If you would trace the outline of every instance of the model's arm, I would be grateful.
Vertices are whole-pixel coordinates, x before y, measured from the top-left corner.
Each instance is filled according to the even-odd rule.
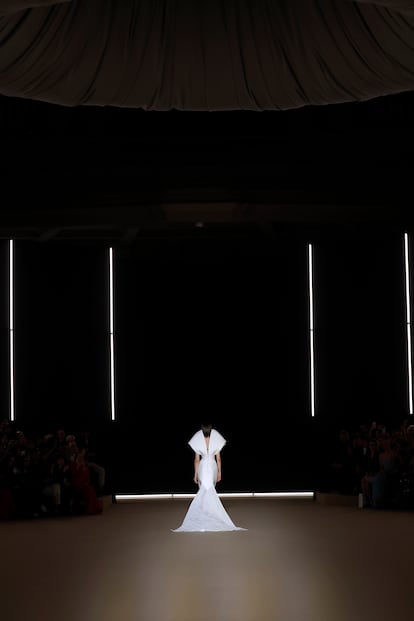
[[[217,469],[217,481],[218,483],[221,479],[221,455],[219,451],[216,455]]]
[[[194,479],[193,479],[196,484],[198,484],[198,471],[200,459],[200,455],[196,453],[195,452],[194,465]]]

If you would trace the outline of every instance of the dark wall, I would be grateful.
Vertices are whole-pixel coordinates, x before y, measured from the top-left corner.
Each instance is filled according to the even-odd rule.
[[[228,442],[223,452],[223,490],[307,489],[313,486],[315,456],[332,433],[345,426],[351,430],[361,421],[381,420],[396,426],[407,414],[406,361],[402,231],[364,230],[278,232],[268,235],[182,237],[172,240],[145,240],[115,247],[116,397],[117,421],[110,422],[109,396],[107,248],[97,244],[16,242],[16,423],[23,428],[49,430],[63,425],[69,432],[88,428],[96,435],[114,492],[192,491],[192,453],[187,443],[204,418],[210,418]],[[309,404],[309,371],[307,242],[313,242],[315,275],[316,418],[311,420]],[[0,395],[3,412],[8,408],[8,308],[1,304],[2,340],[0,354],[2,381]],[[1,272],[3,292],[7,290],[7,269]],[[8,261],[5,241],[1,246],[3,265]]]
[[[69,244],[55,245],[15,242],[15,327],[16,417],[26,427],[62,426],[76,428],[93,425],[109,417],[108,394],[108,345],[107,322],[108,307],[106,253],[103,249],[87,248]]]
[[[202,418],[210,417],[230,440],[226,452],[229,464],[238,463],[228,482],[233,486],[258,484],[269,485],[274,472],[265,465],[275,450],[272,434],[285,424],[294,425],[308,416],[307,331],[306,299],[307,289],[306,253],[304,245],[272,240],[260,244],[255,240],[205,239],[187,240],[163,250],[162,259],[146,256],[139,248],[119,257],[117,264],[117,373],[119,424],[134,428],[132,448],[123,455],[127,470],[135,468],[137,479],[145,469],[164,486],[166,476],[170,477],[169,489],[175,487],[188,472],[187,435],[199,428]],[[148,460],[147,450],[135,450],[135,438],[144,438],[143,447],[155,436],[157,440]]]
[[[317,407],[320,416],[347,424],[367,419],[389,422],[405,416],[407,412],[407,375],[403,238],[401,233],[374,233],[366,230],[354,235],[338,235],[318,240],[315,245],[315,300],[318,386],[317,391]]]

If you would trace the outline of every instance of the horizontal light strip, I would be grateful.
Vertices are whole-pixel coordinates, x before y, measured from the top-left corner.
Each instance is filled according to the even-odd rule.
[[[314,499],[314,491],[293,491],[291,492],[247,492],[225,493],[218,493],[219,498],[289,498],[296,499],[302,498]],[[165,493],[161,494],[115,494],[114,497],[116,502],[126,502],[144,500],[171,499],[191,499],[195,497],[195,493]]]

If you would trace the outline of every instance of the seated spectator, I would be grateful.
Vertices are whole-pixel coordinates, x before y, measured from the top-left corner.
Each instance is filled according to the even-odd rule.
[[[76,456],[78,451],[78,447],[76,437],[72,434],[68,434],[65,439],[65,444],[63,448],[65,460],[66,462],[70,462],[74,460]]]
[[[387,433],[383,433],[379,439],[380,446],[379,459],[379,471],[374,477],[372,484],[372,506],[375,508],[390,508],[396,505],[398,494],[399,479],[401,472],[401,458],[397,447],[391,441],[391,436]]]
[[[85,455],[91,472],[92,482],[94,485],[98,496],[102,496],[104,493],[106,478],[106,472],[103,466],[95,461],[96,455],[95,449],[92,445],[90,437],[90,432],[86,431],[78,433],[79,439],[79,446],[86,449]]]
[[[103,507],[102,501],[98,498],[94,487],[91,482],[90,469],[86,457],[86,448],[79,449],[69,467],[71,475],[71,489],[74,493],[79,503],[80,510],[85,512],[89,515],[102,513]]]
[[[70,467],[66,462],[63,455],[57,454],[49,469],[48,475],[44,481],[45,484],[42,491],[47,508],[52,515],[68,514],[70,510],[71,494]]]
[[[349,432],[346,430],[341,430],[338,436],[338,441],[334,446],[330,469],[331,491],[343,494],[352,494],[354,487],[354,471],[352,458],[353,456]]]
[[[372,507],[373,505],[372,485],[375,477],[379,472],[380,468],[379,461],[379,453],[376,439],[371,439],[368,444],[367,452],[364,459],[364,473],[361,479],[361,491],[363,495],[363,503],[365,507]]]

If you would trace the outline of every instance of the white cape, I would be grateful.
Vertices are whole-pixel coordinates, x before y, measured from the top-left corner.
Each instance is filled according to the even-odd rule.
[[[201,456],[198,472],[199,484],[199,490],[189,506],[187,513],[180,527],[171,531],[175,532],[189,532],[224,531],[247,530],[247,529],[236,526],[228,515],[216,491],[215,486],[217,479],[217,464],[215,456],[222,449],[226,442],[219,432],[212,428],[208,450],[202,431],[198,431],[189,442],[192,449]]]

